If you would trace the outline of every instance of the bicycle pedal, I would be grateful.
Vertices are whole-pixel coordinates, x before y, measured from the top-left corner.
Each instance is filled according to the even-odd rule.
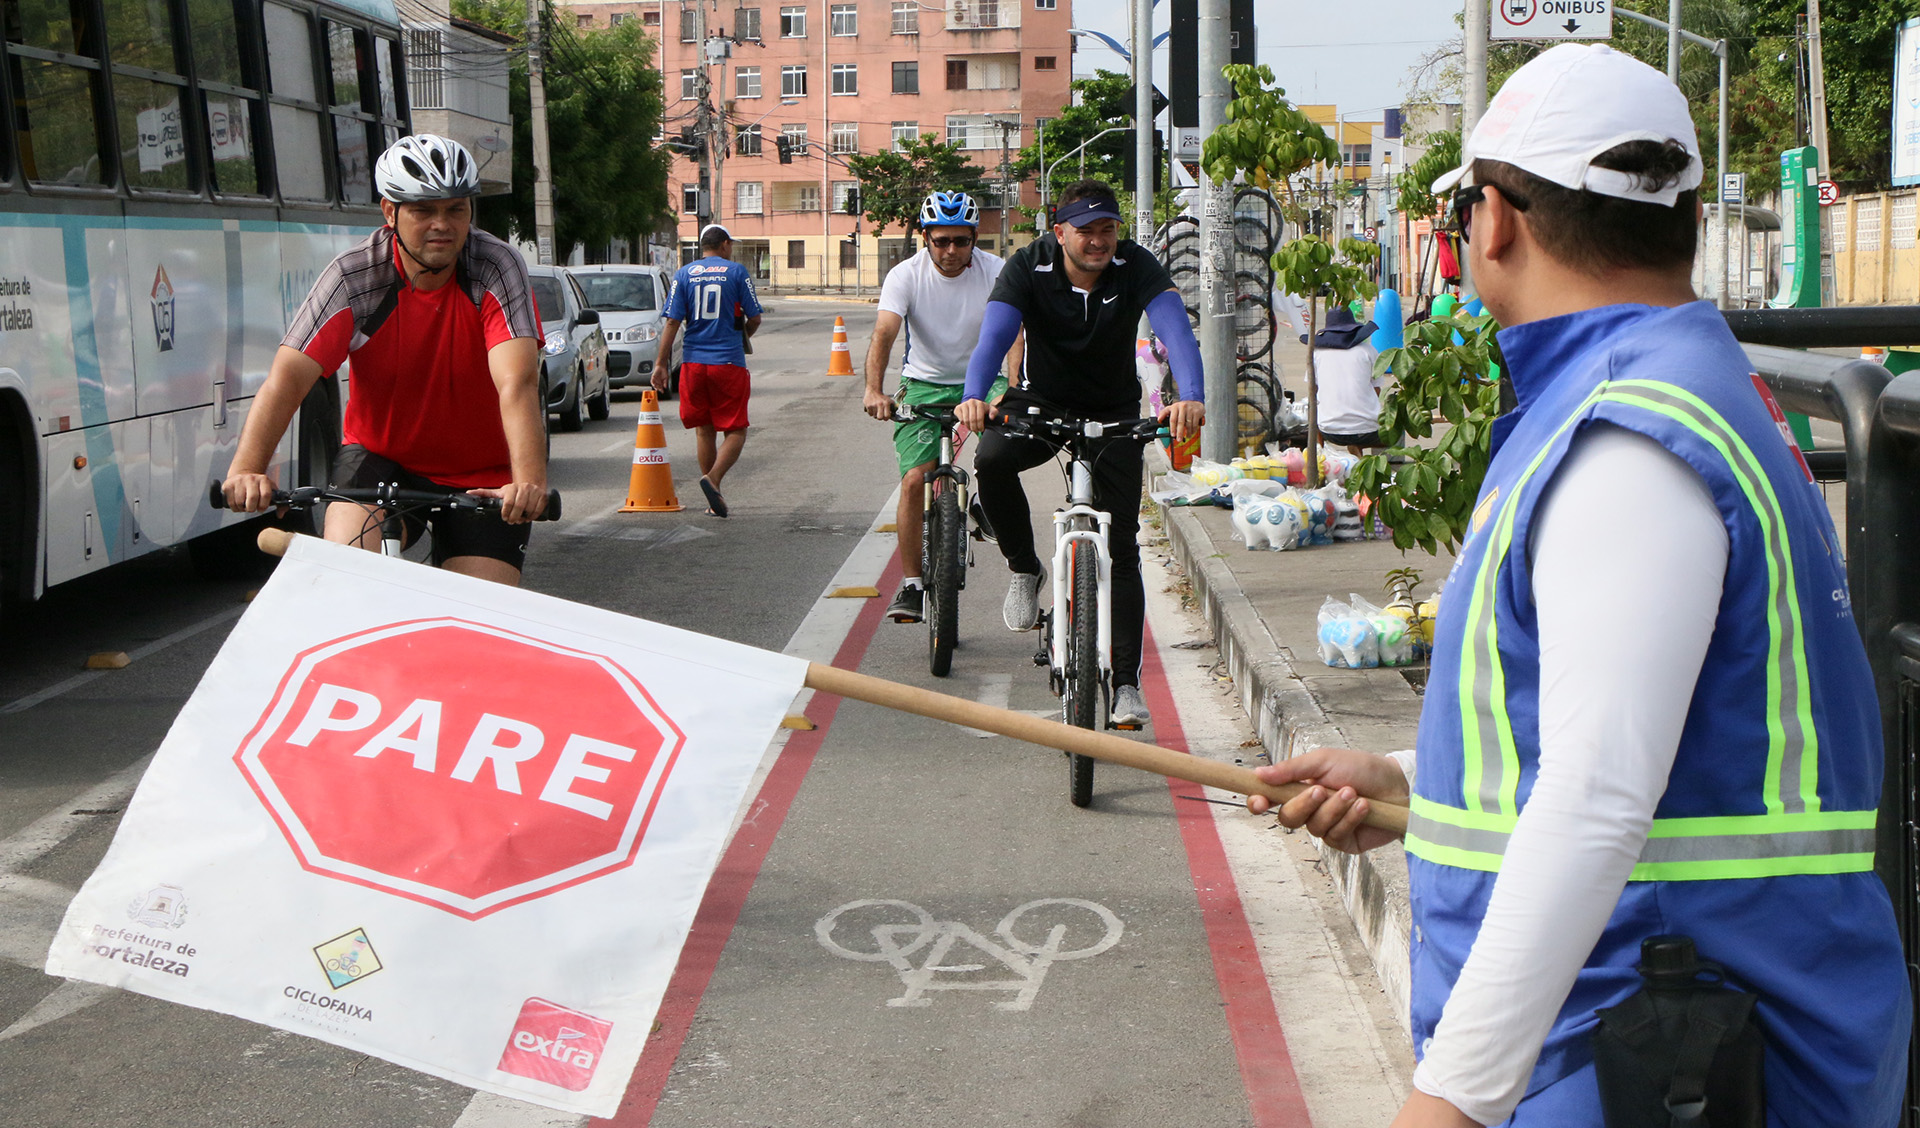
[[[1143,731],[1145,725],[1134,723],[1114,723],[1110,722],[1107,727],[1111,729],[1122,731],[1136,732]]]

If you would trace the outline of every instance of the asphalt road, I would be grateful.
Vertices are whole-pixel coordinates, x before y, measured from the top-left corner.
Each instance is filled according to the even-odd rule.
[[[1070,808],[1061,754],[866,706],[818,698],[805,707],[823,726],[788,743],[740,834],[758,850],[729,855],[708,902],[716,924],[705,979],[675,986],[616,1125],[1133,1124],[1306,1124],[1293,1075],[1226,864],[1209,855],[1214,807],[1177,800],[1162,778],[1103,767],[1092,810]],[[0,1106],[6,1123],[59,1128],[84,1125],[542,1127],[581,1123],[292,1034],[136,995],[53,980],[39,970],[60,911],[106,850],[131,786],[243,606],[249,583],[200,581],[183,554],[171,552],[66,585],[0,625]],[[879,600],[835,607],[819,597],[851,559],[878,568],[896,479],[889,430],[860,413],[860,380],[824,376],[833,315],[847,314],[859,363],[873,306],[777,299],[756,342],[752,429],[743,459],[725,483],[731,519],[704,516],[689,433],[667,426],[682,513],[617,516],[625,496],[637,395],[618,392],[612,419],[554,439],[551,481],[566,496],[566,520],[536,528],[526,583],[553,595],[777,650],[807,639],[877,674],[1019,709],[1054,711],[1031,641],[999,625],[1004,567],[988,545],[973,570],[952,678],[926,674],[924,630],[879,622]],[[1164,743],[1181,732],[1176,717],[1222,710],[1194,684],[1161,678],[1150,689]],[[136,659],[125,670],[82,674],[86,655],[124,649]],[[1038,515],[1051,508],[1059,478],[1044,466],[1029,479]],[[1156,592],[1163,631],[1190,627]],[[1232,756],[1239,731],[1226,731],[1215,753]],[[1351,1059],[1332,1070],[1353,1091]]]

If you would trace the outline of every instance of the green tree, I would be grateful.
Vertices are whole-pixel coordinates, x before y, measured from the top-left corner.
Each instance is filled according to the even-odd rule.
[[[905,149],[850,156],[846,165],[859,182],[862,208],[877,237],[889,226],[897,224],[909,237],[918,230],[918,218],[923,199],[933,191],[964,191],[978,195],[986,184],[984,171],[970,162],[958,145],[943,142],[934,133],[923,133]]]
[[[653,64],[654,43],[636,20],[605,31],[577,32],[547,4],[543,17],[548,44],[545,84],[551,150],[556,254],[562,256],[577,243],[596,250],[610,240],[637,240],[673,220],[666,189],[669,154],[655,145],[663,107],[660,72]],[[512,192],[481,199],[477,217],[484,228],[531,242],[534,237],[533,164],[526,51],[518,46],[511,55],[510,108],[514,125]],[[525,32],[525,6],[513,0],[455,0],[454,14],[519,39]]]
[[[1046,194],[1049,199],[1056,199],[1062,188],[1084,177],[1100,178],[1118,191],[1130,194],[1132,186],[1124,177],[1126,155],[1136,140],[1131,130],[1113,133],[1087,143],[1106,129],[1131,123],[1135,107],[1127,96],[1132,84],[1130,76],[1102,69],[1092,77],[1073,80],[1070,88],[1078,97],[1078,104],[1069,104],[1045,126],[1044,135],[1020,151],[1013,167],[1013,176],[1023,181],[1038,179],[1043,164],[1058,162]],[[1086,142],[1084,174],[1078,157],[1062,159]],[[1123,210],[1131,214],[1130,205]]]

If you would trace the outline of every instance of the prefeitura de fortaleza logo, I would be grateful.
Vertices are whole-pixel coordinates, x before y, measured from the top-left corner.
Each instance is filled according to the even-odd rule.
[[[472,920],[631,865],[684,737],[634,676],[607,657],[467,621],[443,618],[389,624],[328,641],[297,654],[234,759],[306,870],[415,899]]]

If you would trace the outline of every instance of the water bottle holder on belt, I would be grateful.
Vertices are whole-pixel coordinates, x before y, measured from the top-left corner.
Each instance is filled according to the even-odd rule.
[[[1642,965],[1647,984],[1620,1005],[1598,1011],[1600,1026],[1594,1035],[1594,1059],[1606,1128],[1765,1128],[1763,1040],[1753,1015],[1756,996],[1723,985],[1721,968],[1710,961],[1693,960],[1690,941],[1685,943],[1686,964],[1656,975]],[[1673,936],[1647,942],[1684,940]]]

